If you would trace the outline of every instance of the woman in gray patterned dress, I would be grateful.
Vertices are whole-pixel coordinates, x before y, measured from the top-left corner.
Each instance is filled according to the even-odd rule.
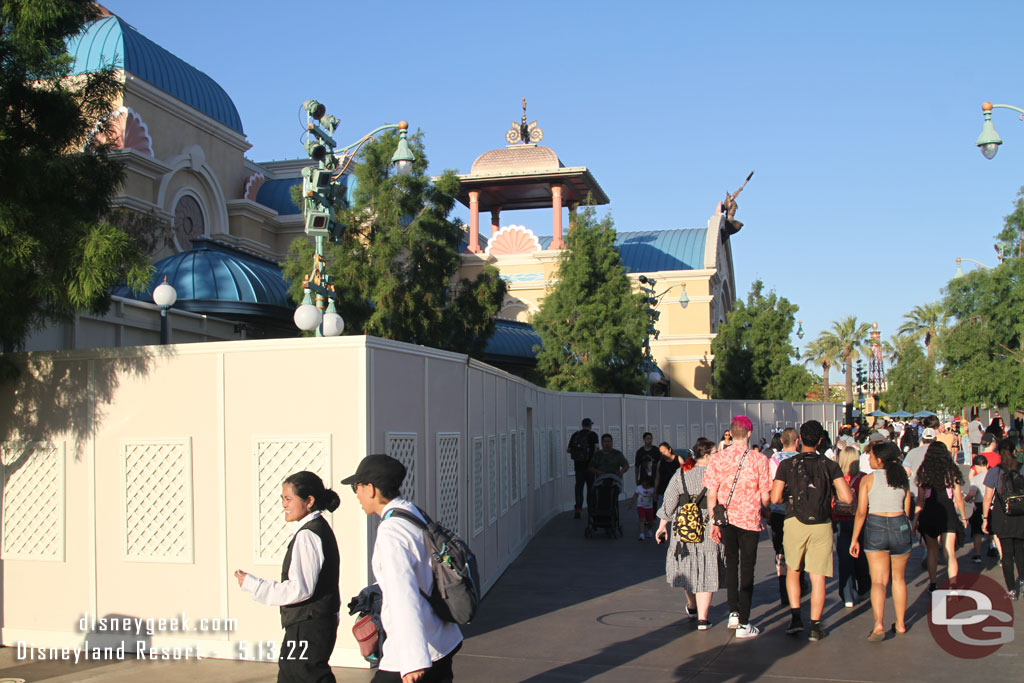
[[[707,439],[699,438],[693,449],[694,461],[688,462],[679,456],[680,468],[670,481],[665,492],[663,506],[656,512],[661,521],[656,537],[659,543],[667,542],[666,573],[667,582],[674,587],[682,587],[686,594],[687,604],[686,611],[690,620],[697,619],[698,630],[707,630],[711,625],[708,619],[709,609],[713,593],[719,588],[719,577],[724,568],[721,545],[711,540],[711,533],[705,533],[703,542],[699,544],[680,542],[671,529],[683,490],[683,476],[686,488],[693,498],[697,498],[703,489],[702,485],[707,457],[714,448],[714,443]]]

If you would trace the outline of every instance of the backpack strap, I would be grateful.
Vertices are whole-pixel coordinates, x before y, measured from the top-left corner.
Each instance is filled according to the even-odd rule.
[[[392,508],[386,512],[381,521],[389,519],[396,516],[411,522],[425,532],[429,525],[415,515],[405,510],[398,508]],[[419,587],[419,593],[430,603],[430,596]],[[430,523],[430,518],[417,506],[415,506],[418,512]]]

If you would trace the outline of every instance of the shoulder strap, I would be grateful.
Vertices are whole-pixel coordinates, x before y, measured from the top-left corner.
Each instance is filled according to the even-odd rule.
[[[683,492],[684,493],[680,495],[679,504],[680,509],[686,503],[692,502],[692,498],[688,490],[685,480],[685,474],[681,468],[677,471],[681,481]]]
[[[426,523],[415,515],[405,510],[398,508],[392,508],[383,517],[384,520],[389,519],[394,516],[397,516],[410,521],[423,530],[427,529],[427,523]],[[417,510],[429,521],[429,516],[428,518],[424,512],[417,507]]]
[[[730,494],[725,506],[727,509],[731,502],[742,466],[746,456],[749,451],[749,448],[744,451],[744,452],[737,467],[736,474],[730,490]]]

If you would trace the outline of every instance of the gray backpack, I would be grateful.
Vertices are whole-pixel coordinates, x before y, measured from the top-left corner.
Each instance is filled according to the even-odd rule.
[[[445,621],[458,624],[468,624],[475,617],[480,601],[479,577],[476,558],[467,544],[455,533],[433,520],[423,511],[416,507],[427,523],[403,509],[393,509],[387,512],[385,519],[395,516],[408,520],[423,530],[425,544],[430,558],[435,583],[429,595],[421,591],[439,617]]]

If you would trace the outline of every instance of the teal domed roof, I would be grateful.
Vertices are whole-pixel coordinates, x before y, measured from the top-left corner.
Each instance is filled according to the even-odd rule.
[[[99,19],[88,25],[82,33],[68,41],[68,52],[75,60],[73,73],[78,74],[93,72],[111,65],[130,73],[239,133],[244,134],[240,117],[234,103],[223,88],[210,77],[145,37],[119,17],[110,16]]]
[[[280,323],[293,332],[291,320],[296,305],[288,298],[287,285],[278,264],[204,238],[193,240],[192,249],[162,259],[154,264],[154,277],[146,290],[137,294],[124,286],[115,287],[111,294],[152,304],[152,290],[166,278],[177,292],[176,309],[231,319],[257,320],[272,324]]]

